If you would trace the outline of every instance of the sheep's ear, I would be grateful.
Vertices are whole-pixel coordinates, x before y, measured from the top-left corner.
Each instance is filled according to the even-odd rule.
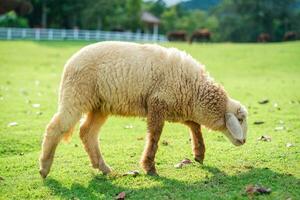
[[[231,134],[235,139],[243,139],[243,132],[241,128],[240,124],[238,120],[233,113],[227,113],[225,114],[226,126],[227,128]]]

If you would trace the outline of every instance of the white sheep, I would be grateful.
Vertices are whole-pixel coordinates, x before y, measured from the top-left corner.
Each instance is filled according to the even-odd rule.
[[[40,159],[40,174],[44,178],[48,175],[57,145],[63,137],[67,138],[71,135],[73,128],[83,114],[87,114],[85,121],[80,128],[80,137],[90,158],[93,167],[99,169],[105,174],[109,173],[111,169],[105,162],[100,152],[98,141],[98,133],[100,128],[105,122],[109,115],[147,117],[148,132],[146,146],[141,160],[141,164],[146,173],[152,175],[156,174],[154,158],[158,147],[158,142],[164,125],[164,121],[179,122],[187,125],[190,129],[195,160],[203,163],[205,148],[201,131],[201,125],[213,130],[222,131],[234,145],[245,144],[247,128],[247,112],[244,106],[229,97],[223,88],[215,83],[205,71],[204,67],[187,54],[174,48],[165,48],[157,45],[120,42],[100,42],[83,48],[69,59],[65,66],[60,88],[58,111],[47,126],[42,146],[42,153]]]

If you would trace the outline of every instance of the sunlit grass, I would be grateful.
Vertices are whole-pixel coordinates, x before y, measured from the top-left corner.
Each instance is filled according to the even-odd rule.
[[[243,102],[249,108],[249,134],[246,145],[236,148],[219,133],[204,131],[204,136],[207,149],[205,162],[203,166],[196,163],[177,170],[173,165],[186,157],[192,159],[192,154],[187,127],[177,124],[166,123],[161,140],[167,140],[169,145],[160,145],[156,158],[159,177],[151,177],[144,175],[133,177],[122,177],[123,173],[136,169],[141,170],[138,164],[143,147],[146,128],[145,122],[138,118],[110,118],[103,128],[100,135],[101,149],[108,164],[114,169],[114,173],[107,177],[92,170],[87,156],[83,149],[76,130],[71,143],[63,143],[58,147],[52,170],[48,178],[44,182],[38,175],[38,159],[43,131],[46,125],[56,111],[58,86],[65,61],[86,43],[82,42],[27,42],[18,41],[12,42],[0,41],[0,48],[0,199],[112,199],[120,192],[125,191],[128,199],[235,199],[248,198],[244,194],[245,187],[250,184],[260,184],[272,189],[272,194],[256,198],[277,199],[300,198],[300,86],[300,43],[248,44],[207,44],[165,43],[164,46],[173,46],[186,51],[206,66],[211,75],[220,83],[222,83],[231,96]],[[272,142],[256,141],[262,135],[272,136]],[[270,100],[269,104],[259,105],[258,101],[265,98]],[[263,125],[252,125],[256,120],[265,121]],[[285,130],[279,131],[273,130],[279,126],[284,126]],[[18,126],[8,127],[10,122],[17,122]],[[31,104],[40,104],[40,108],[34,108]],[[291,143],[296,146],[288,148],[286,143]],[[132,129],[123,128],[130,124]]]

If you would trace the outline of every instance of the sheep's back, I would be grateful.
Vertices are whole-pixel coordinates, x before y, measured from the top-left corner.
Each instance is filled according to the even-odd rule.
[[[178,87],[182,87],[186,84],[186,80],[198,77],[195,73],[199,73],[198,66],[193,66],[198,63],[187,63],[192,66],[183,66],[185,57],[177,50],[164,48],[157,45],[143,45],[131,43],[117,42],[102,42],[87,46],[74,55],[66,65],[65,73],[69,72],[69,74],[76,82],[77,88],[84,90],[85,96],[98,102],[95,104],[104,112],[125,115],[146,115],[147,111],[147,102],[150,97],[162,92],[166,94],[164,98],[176,98]],[[91,94],[87,95],[86,93],[94,93],[91,98]],[[188,89],[183,91],[188,93]]]

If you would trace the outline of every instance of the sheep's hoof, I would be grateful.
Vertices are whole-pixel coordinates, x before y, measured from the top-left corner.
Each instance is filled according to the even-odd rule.
[[[39,172],[42,178],[45,179],[47,177],[48,173],[48,171],[44,169],[40,169]]]
[[[106,175],[110,173],[111,173],[112,170],[111,169],[109,166],[106,165],[104,166],[100,169],[104,175]]]
[[[158,176],[160,175],[156,172],[147,172],[147,175],[152,176]]]
[[[152,176],[159,176],[155,169],[152,169],[148,171],[147,170],[146,174]]]
[[[203,164],[203,160],[205,159],[199,157],[195,157],[194,160],[199,163],[202,164]]]

